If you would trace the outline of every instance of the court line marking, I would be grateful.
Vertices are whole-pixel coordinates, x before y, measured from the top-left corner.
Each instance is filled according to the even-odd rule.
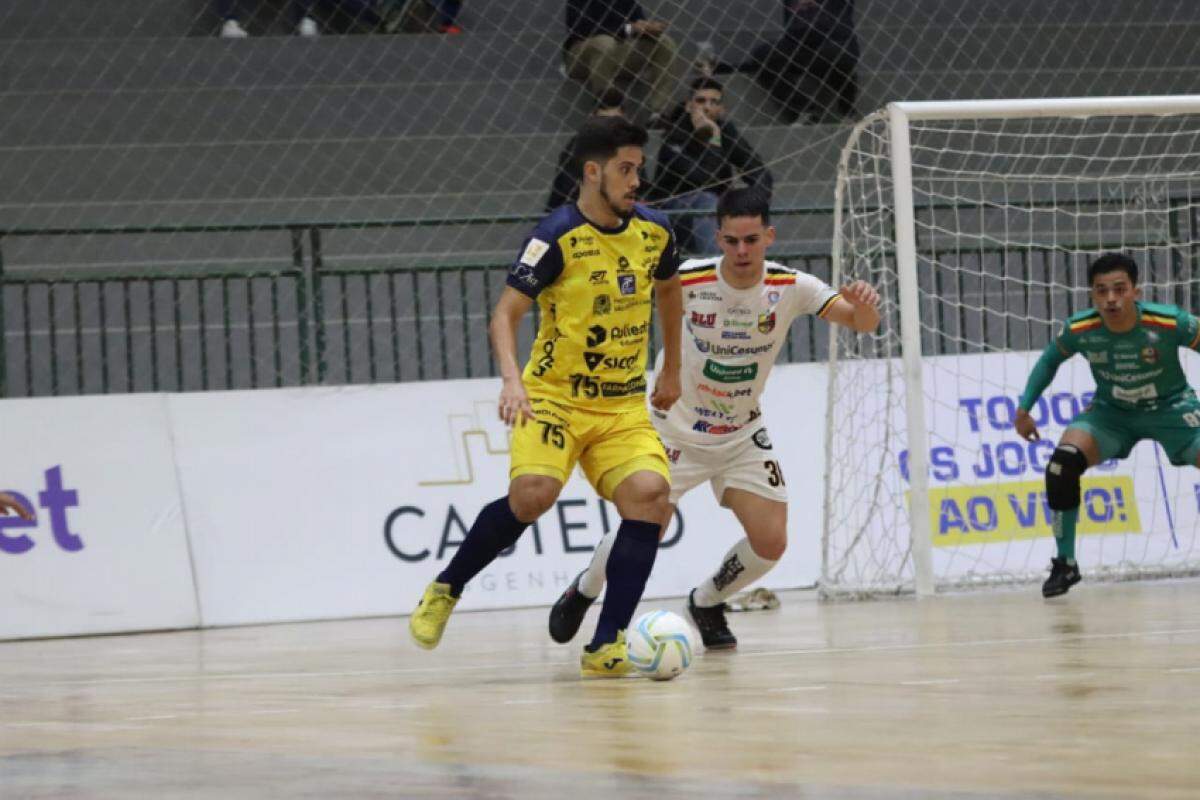
[[[150,677],[66,680],[6,687],[8,691],[29,691],[65,686],[96,686],[130,684],[213,682],[225,680],[265,680],[352,677],[379,677],[412,674],[461,672],[485,670],[490,671],[512,667],[509,661],[501,663],[442,665],[438,666],[373,670],[198,674]],[[868,645],[852,647],[815,648],[738,653],[740,658],[883,652],[914,650],[958,649],[1103,640],[1130,639],[1200,634],[1200,628],[1177,629],[1100,634],[1077,634],[1039,637],[922,643]],[[548,671],[559,671],[569,666],[565,663],[545,666]]]
[[[940,685],[951,684],[955,684],[962,681],[958,678],[944,678],[942,679],[930,679],[918,680],[900,681],[899,685],[910,686]]]
[[[154,720],[177,719],[181,715],[172,714],[166,715],[156,715],[142,716],[130,718],[125,718],[125,722],[132,722]]]
[[[1056,673],[1044,673],[1033,676],[1036,680],[1066,679],[1078,679],[1095,677],[1098,673],[1092,672],[1075,673],[1065,672],[1060,672]]]
[[[1200,672],[1200,666],[1196,666],[1194,667],[1172,668],[1166,670],[1167,673],[1187,673]]]
[[[829,689],[828,685],[806,685],[802,686],[786,687],[779,688],[767,689],[768,693],[800,692],[803,691],[820,691]]]
[[[97,732],[147,730],[147,726],[124,724],[112,722],[46,720],[44,721],[22,721],[0,722],[0,727],[24,728],[33,727],[65,727],[77,732],[81,730],[88,733]]]

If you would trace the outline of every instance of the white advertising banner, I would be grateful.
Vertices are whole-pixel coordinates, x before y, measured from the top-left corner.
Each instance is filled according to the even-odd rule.
[[[507,430],[495,415],[499,380],[484,379],[377,386],[176,395],[169,399],[205,626],[411,612],[423,588],[453,555],[481,507],[507,492],[509,462]],[[549,605],[585,565],[602,534],[620,524],[614,506],[602,502],[577,472],[566,485],[556,505],[466,589],[461,609]],[[763,410],[792,495],[791,547],[767,582],[776,587],[811,585],[818,575],[822,470],[824,424],[825,368],[819,365],[780,366],[772,376]],[[700,486],[686,497],[662,547],[646,597],[680,596],[718,566],[720,558],[742,533],[733,515],[717,506],[709,488]]]
[[[930,511],[935,574],[950,579],[993,574],[1033,575],[1044,571],[1055,551],[1044,487],[1044,468],[1068,424],[1090,401],[1095,387],[1086,361],[1078,356],[1065,363],[1032,412],[1040,431],[1041,441],[1025,442],[1015,432],[1012,421],[1016,405],[1038,353],[998,353],[994,354],[932,357],[926,360],[924,375],[930,433]],[[1197,560],[1197,513],[1200,500],[1200,475],[1193,466],[1171,467],[1165,453],[1152,441],[1141,441],[1126,460],[1101,463],[1084,475],[1076,552],[1084,571],[1121,565],[1163,568]],[[896,485],[907,479],[905,443],[898,441],[899,463],[894,465]],[[1195,385],[1197,360],[1186,356],[1185,364]]]
[[[0,515],[0,638],[65,635],[193,627],[199,622],[164,396],[138,396],[0,400],[0,490],[9,492],[37,515],[33,522]]]

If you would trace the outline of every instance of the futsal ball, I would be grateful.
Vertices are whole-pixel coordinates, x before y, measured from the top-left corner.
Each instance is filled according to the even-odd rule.
[[[654,680],[669,680],[683,673],[692,663],[695,644],[695,638],[691,627],[682,617],[669,611],[657,610],[642,615],[634,623],[627,636],[629,660],[641,674]]]

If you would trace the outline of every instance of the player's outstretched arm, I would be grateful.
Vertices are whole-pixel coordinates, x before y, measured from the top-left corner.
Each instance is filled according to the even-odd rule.
[[[655,281],[654,292],[663,347],[663,362],[656,379],[651,401],[652,407],[664,411],[669,410],[681,395],[681,384],[680,380],[683,303],[682,287],[678,274],[674,274],[669,278]]]
[[[533,299],[506,285],[494,310],[489,330],[494,355],[503,383],[499,399],[499,417],[510,426],[521,420],[533,419],[532,410],[521,377],[521,372],[516,353],[516,331],[521,320],[533,305]]]
[[[25,520],[34,520],[34,515],[11,495],[4,492],[0,492],[0,516],[6,515],[10,512]]]
[[[1037,428],[1029,411],[1052,381],[1059,367],[1070,354],[1064,341],[1065,335],[1049,342],[1031,371],[1019,402],[1014,421],[1015,430],[1025,441],[1032,441],[1040,438]]]
[[[848,327],[860,333],[866,333],[876,330],[881,319],[878,308],[879,294],[867,281],[858,280],[840,288],[838,299],[825,315],[825,319],[833,323]]]

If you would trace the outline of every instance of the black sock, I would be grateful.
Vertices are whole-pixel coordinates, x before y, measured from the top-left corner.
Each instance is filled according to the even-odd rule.
[[[460,596],[464,586],[495,559],[498,554],[515,543],[529,524],[522,522],[515,517],[509,505],[508,496],[504,496],[484,507],[469,530],[465,539],[446,567],[437,577],[438,582],[450,584],[452,596]]]
[[[615,641],[618,631],[628,627],[652,570],[658,548],[658,539],[661,526],[656,523],[634,520],[623,520],[620,526],[608,557],[606,570],[607,588],[597,627],[589,649]]]

